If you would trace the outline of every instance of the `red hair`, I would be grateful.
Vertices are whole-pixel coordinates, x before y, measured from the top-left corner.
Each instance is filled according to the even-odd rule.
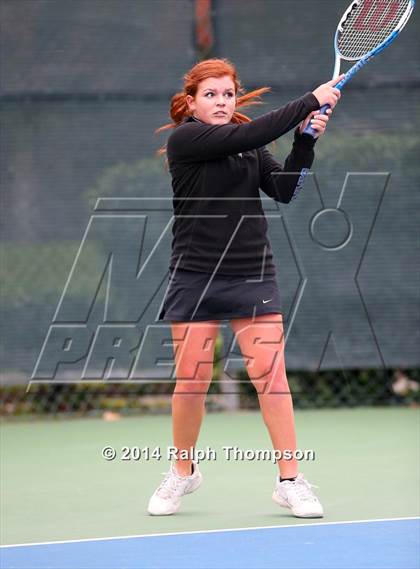
[[[156,133],[178,126],[184,118],[191,115],[186,100],[187,94],[195,98],[200,82],[211,77],[219,78],[227,75],[231,78],[235,86],[236,108],[254,105],[261,104],[260,97],[263,94],[270,91],[270,87],[263,87],[247,93],[246,94],[238,78],[235,66],[227,59],[218,59],[214,58],[199,62],[188,71],[184,76],[184,87],[182,92],[178,92],[172,97],[171,101],[169,114],[173,122],[165,125],[157,129]],[[235,110],[231,119],[231,123],[242,123],[252,121],[249,117]],[[159,155],[164,154],[167,148],[164,146],[157,151]]]

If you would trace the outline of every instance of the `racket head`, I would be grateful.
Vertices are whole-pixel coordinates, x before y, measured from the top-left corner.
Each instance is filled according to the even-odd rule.
[[[406,24],[414,8],[415,0],[354,0],[344,13],[338,25],[334,42],[336,54],[343,60],[352,61],[360,60],[366,55],[374,51],[393,37],[397,36]]]

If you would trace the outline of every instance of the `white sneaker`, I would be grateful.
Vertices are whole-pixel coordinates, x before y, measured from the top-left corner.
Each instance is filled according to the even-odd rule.
[[[304,478],[303,474],[299,473],[295,481],[290,481],[286,480],[281,483],[277,476],[274,491],[272,497],[274,501],[283,507],[291,509],[293,513],[296,517],[311,518],[323,517],[323,509],[321,504],[315,495],[312,490],[312,485]]]
[[[149,514],[154,515],[170,515],[176,513],[180,508],[182,496],[193,492],[201,485],[203,477],[199,470],[198,465],[193,462],[193,466],[194,470],[192,475],[185,477],[181,476],[177,473],[173,464],[171,462],[171,467],[169,472],[165,474],[165,478],[149,500],[148,509]]]

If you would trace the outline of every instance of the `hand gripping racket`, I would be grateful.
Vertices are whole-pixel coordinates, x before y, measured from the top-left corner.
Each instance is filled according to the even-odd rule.
[[[342,80],[334,86],[340,91],[348,81],[370,60],[377,55],[394,41],[406,24],[414,8],[415,0],[354,0],[345,12],[340,21],[337,28],[334,41],[335,55],[334,78],[339,76],[341,59],[349,61],[358,61],[347,72]],[[303,130],[314,137],[319,133],[309,125]],[[324,115],[329,106],[328,104],[321,107],[320,113]]]

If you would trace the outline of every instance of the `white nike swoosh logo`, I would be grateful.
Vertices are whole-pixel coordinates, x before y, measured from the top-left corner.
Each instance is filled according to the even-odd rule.
[[[273,300],[271,299],[267,300],[263,300],[263,302],[264,304],[269,302]]]

